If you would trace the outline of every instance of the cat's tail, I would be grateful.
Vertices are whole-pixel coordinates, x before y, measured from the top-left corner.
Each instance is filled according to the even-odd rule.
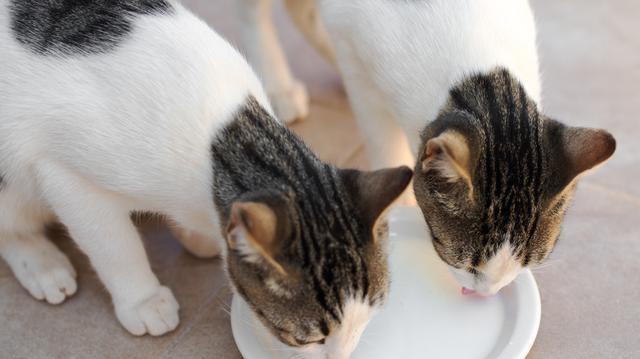
[[[320,54],[329,62],[335,66],[336,65],[335,54],[329,38],[328,33],[321,20],[320,15],[316,7],[315,0],[284,0],[286,7],[295,24],[305,37]]]

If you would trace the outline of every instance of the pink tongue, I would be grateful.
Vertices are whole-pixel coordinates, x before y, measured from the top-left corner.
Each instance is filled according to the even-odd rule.
[[[469,289],[465,287],[462,287],[461,292],[461,294],[466,296],[475,294],[476,292],[473,290]]]

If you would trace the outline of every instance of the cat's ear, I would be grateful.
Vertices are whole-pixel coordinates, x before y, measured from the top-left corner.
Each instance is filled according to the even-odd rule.
[[[374,171],[366,172],[355,170],[342,170],[343,183],[351,195],[357,209],[361,215],[361,218],[372,225],[389,205],[402,194],[410,182],[414,172],[408,166],[400,166],[402,167],[383,169]]]
[[[470,149],[467,141],[464,136],[456,131],[448,130],[436,137],[429,139],[424,147],[421,159],[421,167],[424,172],[432,169],[437,171],[443,177],[452,182],[464,181],[472,194],[473,186],[471,176],[471,160]]]
[[[284,269],[275,259],[279,249],[279,241],[277,237],[277,228],[278,222],[274,210],[264,203],[256,202],[237,202],[232,205],[230,217],[226,230],[226,239],[230,250],[237,252],[245,260],[254,263],[266,263],[282,274],[285,274]]]
[[[611,157],[615,151],[616,147],[616,140],[610,133],[604,130],[600,129],[577,127],[567,127],[562,128],[560,139],[564,158],[567,163],[562,167],[565,171],[565,180],[568,184],[575,178],[589,170],[599,165]]]

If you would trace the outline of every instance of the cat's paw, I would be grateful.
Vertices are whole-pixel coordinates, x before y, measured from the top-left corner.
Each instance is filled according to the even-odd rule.
[[[212,258],[218,256],[221,252],[222,249],[219,243],[215,238],[201,235],[187,229],[182,229],[178,228],[172,230],[175,235],[187,251],[196,257],[201,258]]]
[[[39,300],[45,300],[51,304],[60,304],[68,297],[72,296],[77,291],[76,272],[67,257],[52,243],[43,236],[39,236],[32,238],[19,238],[3,243],[2,250],[3,255],[21,285],[35,298]]]
[[[169,288],[160,285],[153,295],[134,305],[120,305],[116,306],[116,315],[122,325],[133,335],[140,336],[148,333],[153,336],[159,336],[172,331],[179,325],[179,305],[174,296]]]
[[[273,92],[269,92],[269,97],[275,112],[278,118],[285,123],[291,123],[297,120],[306,118],[309,113],[309,100],[306,88],[301,82],[294,80],[290,88],[283,91]]]

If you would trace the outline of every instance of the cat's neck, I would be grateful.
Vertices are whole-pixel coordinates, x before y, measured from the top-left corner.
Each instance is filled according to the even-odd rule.
[[[497,68],[488,73],[476,74],[468,77],[449,91],[449,100],[442,112],[459,111],[468,113],[478,120],[492,122],[498,126],[506,126],[508,121],[522,120],[527,122],[540,120],[537,116],[538,104],[526,91],[524,86],[506,68]]]
[[[249,193],[264,191],[272,191],[299,198],[313,198],[317,196],[326,183],[334,182],[335,169],[319,160],[300,139],[265,110],[254,97],[249,97],[245,104],[238,110],[233,120],[224,127],[216,136],[211,148],[213,171],[213,199],[223,222],[228,217],[231,204]],[[315,196],[308,196],[312,191]]]

